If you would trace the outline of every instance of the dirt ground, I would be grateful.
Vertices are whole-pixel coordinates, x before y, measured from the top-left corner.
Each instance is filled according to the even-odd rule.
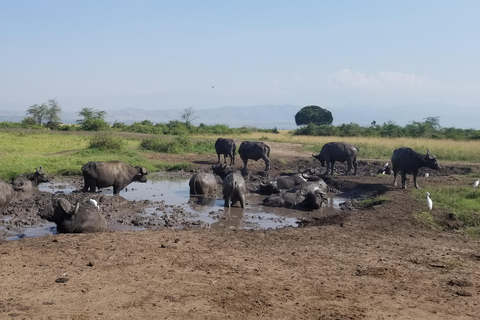
[[[386,160],[360,160],[358,176],[336,175],[324,178],[328,185],[352,202],[337,214],[320,219],[306,219],[301,227],[272,230],[213,229],[168,227],[154,230],[87,234],[65,234],[0,242],[0,319],[254,319],[480,319],[480,240],[469,238],[457,231],[458,223],[447,213],[434,208],[432,213],[444,228],[433,230],[414,219],[414,214],[426,211],[426,202],[413,199],[410,188],[405,190],[392,186],[392,176],[376,175],[376,171]],[[443,164],[441,170],[419,178],[420,187],[439,185],[469,185],[480,173],[478,164]],[[311,154],[303,151],[296,145],[281,143],[269,143],[272,149],[272,175],[313,165]],[[215,161],[217,157],[193,154],[177,156],[159,154],[157,159],[175,161],[191,161],[198,170],[207,171]],[[376,196],[387,198],[384,203],[368,208],[360,208],[357,201]],[[263,161],[249,163],[250,171],[261,171],[264,166]],[[239,159],[235,166],[242,167]]]

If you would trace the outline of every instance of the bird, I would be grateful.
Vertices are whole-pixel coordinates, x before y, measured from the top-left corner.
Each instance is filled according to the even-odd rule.
[[[97,201],[93,199],[89,199],[89,202],[97,208],[100,209],[100,208],[97,203]]]
[[[429,192],[425,193],[427,194],[426,199],[427,197],[427,205],[430,211],[431,209],[432,211],[433,206],[433,202],[430,198],[430,194]]]
[[[429,172],[425,173],[424,177],[425,175],[425,177],[429,177],[429,173],[427,173]]]
[[[476,188],[477,188],[480,182],[480,179],[478,179],[473,183],[473,187]]]

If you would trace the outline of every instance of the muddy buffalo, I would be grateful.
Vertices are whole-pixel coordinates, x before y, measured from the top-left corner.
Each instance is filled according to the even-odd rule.
[[[120,191],[132,182],[136,181],[141,182],[146,182],[148,173],[146,168],[138,166],[134,167],[119,161],[101,162],[103,161],[91,161],[81,167],[84,178],[84,186],[83,191],[86,192],[88,191],[95,192],[97,188],[103,188],[113,186],[113,192],[116,196]]]
[[[398,172],[401,171],[402,184],[402,188],[406,188],[406,174],[413,174],[413,179],[415,188],[419,188],[417,181],[418,172],[420,168],[425,167],[436,170],[442,169],[438,163],[436,156],[430,153],[427,148],[427,154],[423,155],[415,151],[410,148],[403,147],[397,149],[393,152],[391,160],[394,179],[393,183],[396,187],[397,183],[396,182]]]
[[[218,158],[218,163],[220,163],[220,155],[224,154],[224,162],[226,165],[226,161],[227,157],[230,157],[230,165],[233,165],[235,161],[236,149],[236,145],[233,139],[230,139],[218,138],[215,143],[215,148]]]
[[[266,165],[265,170],[269,170],[269,165],[270,147],[262,142],[243,141],[240,145],[238,152],[244,164],[244,170],[247,171],[247,163],[249,159],[257,161],[260,159],[263,159]]]
[[[326,174],[328,175],[329,173],[333,175],[333,170],[335,162],[347,162],[348,170],[347,168],[346,175],[349,173],[353,165],[354,171],[354,175],[356,175],[357,169],[357,158],[358,148],[348,143],[338,142],[331,142],[324,145],[318,155],[312,154],[313,157],[320,161],[321,165],[325,167],[325,161],[327,166]]]
[[[222,191],[225,202],[224,205],[226,207],[230,207],[240,201],[240,207],[245,209],[245,202],[246,186],[244,178],[239,170],[232,170],[229,166],[225,165],[217,165],[212,167],[213,172],[218,175],[222,178]]]
[[[28,174],[24,174],[12,179],[12,184],[15,190],[18,191],[29,192],[38,190],[38,186],[40,183],[49,182],[48,178],[41,166],[37,167],[35,172]]]
[[[298,185],[286,191],[282,191],[281,193],[272,195],[263,200],[263,205],[274,207],[282,207],[305,210],[312,210],[319,209],[325,200],[329,189],[325,182],[321,179],[316,181],[309,181]]]
[[[74,207],[68,200],[61,198],[63,199],[58,199],[54,205],[53,209],[49,214],[42,213],[41,217],[56,224],[59,233],[80,233],[103,232],[107,230],[107,224],[105,218],[101,215],[100,211],[96,206],[89,204],[85,204],[77,203]]]
[[[5,181],[0,179],[0,213],[3,209],[3,208],[7,206],[13,198],[14,194],[14,190],[13,186],[9,183]]]
[[[281,176],[271,179],[265,182],[262,182],[260,188],[259,193],[262,194],[268,194],[268,195],[281,192],[281,190],[287,190],[292,188],[307,181],[308,177],[303,173],[296,173],[296,174]]]
[[[217,182],[214,174],[210,173],[195,173],[191,178],[189,182],[190,194],[193,195],[216,195],[217,187]]]

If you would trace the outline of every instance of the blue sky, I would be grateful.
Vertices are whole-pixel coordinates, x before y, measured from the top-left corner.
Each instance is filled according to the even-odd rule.
[[[35,103],[41,104],[51,98],[57,98],[64,110],[76,110],[87,106],[106,110],[120,105],[119,101],[135,102],[134,107],[149,109],[184,108],[213,108],[225,106],[246,106],[272,104],[318,105],[326,108],[350,104],[392,107],[396,105],[427,103],[471,108],[473,115],[480,105],[480,1],[318,1],[248,1],[48,1],[1,1],[0,10],[0,108],[10,105],[27,107]]]

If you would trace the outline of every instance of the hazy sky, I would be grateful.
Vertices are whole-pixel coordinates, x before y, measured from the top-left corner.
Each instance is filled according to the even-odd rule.
[[[325,107],[353,103],[363,105],[391,106],[402,104],[435,103],[469,106],[473,109],[480,107],[480,1],[405,0],[401,1],[319,1],[244,0],[240,1],[180,1],[118,1],[15,0],[0,2],[0,103],[24,104],[26,108],[35,103],[41,104],[51,98],[57,98],[65,110],[82,107],[110,108],[109,102],[125,100],[139,102],[134,107],[152,109],[193,107],[198,108],[270,104],[317,105]]]

